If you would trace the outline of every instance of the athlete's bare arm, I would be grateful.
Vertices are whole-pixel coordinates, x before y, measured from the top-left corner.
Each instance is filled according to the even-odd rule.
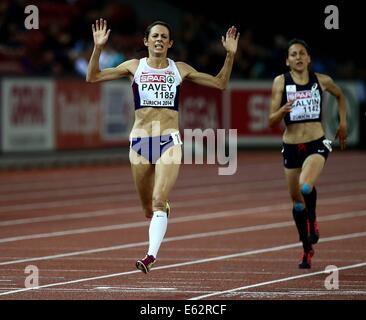
[[[279,124],[285,116],[285,115],[291,111],[292,105],[294,101],[288,101],[285,105],[281,106],[281,103],[284,85],[284,77],[285,76],[281,75],[275,78],[273,82],[272,89],[271,102],[269,120],[269,127],[273,127]]]
[[[332,78],[326,75],[317,73],[316,74],[323,89],[323,90],[327,91],[335,97],[338,103],[340,121],[339,126],[337,130],[335,138],[339,138],[340,145],[342,150],[346,148],[347,130],[346,104],[345,96],[340,87],[334,82]]]
[[[234,26],[233,26],[228,29],[226,34],[226,38],[222,37],[222,43],[227,52],[226,58],[223,66],[219,73],[215,76],[205,73],[199,72],[191,66],[183,62],[177,62],[177,66],[181,75],[182,79],[185,79],[191,81],[200,85],[221,89],[221,90],[225,89],[229,81],[232,69],[235,54],[237,50],[237,47],[240,34]]]
[[[138,65],[138,60],[134,59],[126,61],[114,68],[107,68],[100,71],[99,63],[100,55],[108,39],[110,32],[110,28],[107,32],[107,24],[106,20],[101,19],[96,21],[96,24],[92,26],[94,42],[94,49],[89,62],[88,67],[86,78],[86,82],[97,82],[101,81],[117,79],[119,78],[133,75]]]

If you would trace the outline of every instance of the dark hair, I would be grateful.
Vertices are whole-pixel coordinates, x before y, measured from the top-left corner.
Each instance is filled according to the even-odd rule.
[[[304,40],[295,38],[289,41],[287,47],[286,56],[287,58],[289,54],[289,50],[291,46],[295,44],[299,44],[303,46],[306,50],[309,56],[310,54],[310,49],[306,42]]]
[[[172,40],[172,30],[171,26],[167,23],[163,21],[156,21],[152,23],[146,28],[144,35],[144,38],[147,39],[148,39],[150,33],[152,28],[157,25],[161,25],[167,28],[169,32],[169,40]]]

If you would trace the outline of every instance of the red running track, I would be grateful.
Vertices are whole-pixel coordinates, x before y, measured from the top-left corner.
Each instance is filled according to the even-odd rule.
[[[301,248],[292,219],[291,206],[285,183],[280,153],[271,151],[256,152],[250,151],[239,154],[237,173],[231,176],[219,176],[217,165],[184,165],[171,196],[172,211],[166,236],[160,250],[156,266],[148,276],[135,269],[135,260],[144,256],[147,248],[148,221],[143,216],[128,164],[122,165],[1,172],[0,199],[0,299],[103,299],[134,300],[241,300],[245,299],[296,300],[319,299],[362,300],[366,299],[366,154],[358,151],[333,152],[317,184],[318,196],[318,216],[321,238],[316,246],[312,270],[299,270],[297,266],[301,253]],[[29,275],[26,271],[27,266],[37,267],[40,285],[35,290],[25,287]],[[339,281],[338,289],[326,287],[329,273],[325,273],[327,266],[335,266]]]

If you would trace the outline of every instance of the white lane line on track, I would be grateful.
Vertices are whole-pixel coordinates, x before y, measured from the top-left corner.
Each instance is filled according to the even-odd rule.
[[[41,209],[60,208],[80,205],[101,204],[113,202],[119,202],[135,200],[138,202],[138,196],[135,191],[128,194],[122,194],[119,192],[115,195],[108,196],[106,195],[93,195],[93,197],[78,199],[68,199],[49,201],[36,203],[14,204],[2,206],[0,205],[0,212],[9,212]],[[205,194],[221,192],[226,188],[229,192],[233,187],[233,183],[223,183],[204,187],[200,186],[196,187],[191,186],[182,188],[175,188],[174,191],[180,195],[192,195]],[[284,185],[284,182],[279,179],[277,180],[259,181],[255,181],[250,184],[252,191],[256,185],[260,191],[263,187],[270,188],[277,188]],[[239,188],[243,187],[243,183],[248,184],[248,182],[240,182],[240,181],[234,184]]]
[[[46,172],[41,171],[38,175],[20,175],[18,180],[11,179],[8,175],[4,175],[7,180],[6,185],[0,185],[0,192],[5,191],[27,191],[31,188],[38,188],[49,189],[55,187],[78,187],[89,186],[93,183],[104,184],[125,184],[123,180],[123,176],[130,173],[130,168],[127,166],[119,166],[111,170],[103,170],[103,167],[96,170],[90,170],[86,173],[82,173],[78,170],[72,173],[58,172]],[[238,162],[238,167],[241,171],[256,172],[260,172],[264,174],[268,172],[273,173],[272,168],[281,166],[277,159],[269,159],[264,155],[259,159],[259,163],[251,164]],[[346,159],[351,163],[359,165],[354,168],[352,172],[359,173],[363,173],[362,163],[365,155],[362,155]],[[336,176],[340,176],[339,170],[335,168],[338,159],[334,158],[325,171],[323,177],[338,175]],[[181,178],[189,180],[197,178],[193,171],[189,171]],[[211,168],[206,167],[204,173],[210,176],[212,171]],[[132,178],[125,183],[129,185],[133,183]],[[266,163],[260,162],[265,161]]]
[[[22,200],[37,200],[46,199],[52,197],[56,197],[82,195],[97,195],[102,193],[106,194],[115,193],[119,193],[123,195],[127,193],[135,194],[135,190],[133,186],[133,181],[119,182],[121,183],[93,185],[89,184],[87,185],[76,187],[65,185],[65,187],[59,189],[47,188],[43,190],[36,190],[30,186],[26,191],[0,194],[0,205],[1,201]],[[250,187],[266,185],[268,183],[273,183],[273,187],[284,184],[284,179],[277,177],[262,179],[264,178],[259,177],[255,181],[241,178],[234,181],[230,180],[220,180],[215,177],[209,177],[204,178],[205,185],[202,185],[202,178],[192,177],[188,180],[184,179],[176,186],[176,190],[179,191],[188,187],[193,188],[207,188],[216,185],[223,187],[227,185],[234,185],[243,187],[250,186]],[[336,183],[342,186],[345,184],[354,184],[363,183],[364,179],[357,180],[348,174],[341,176],[337,175],[337,180],[335,180],[334,176],[329,176],[327,179],[327,184],[331,186]],[[321,181],[318,185],[322,185]]]
[[[144,291],[149,292],[165,292],[169,291],[170,292],[175,291],[175,292],[179,290],[176,288],[151,288],[137,287],[133,287],[113,286],[98,286],[100,287],[96,287],[92,288],[92,290],[96,290],[117,291],[122,292],[129,291],[140,292]]]
[[[116,195],[109,196],[105,195],[100,196],[100,195],[93,193],[92,198],[76,199],[64,199],[38,203],[16,204],[2,206],[0,202],[0,212],[7,212],[23,210],[31,210],[47,208],[63,207],[86,204],[97,203],[108,203],[111,201],[119,201],[135,199],[138,200],[136,193],[132,188],[128,193],[120,193],[124,190],[116,190]],[[251,181],[245,180],[220,182],[215,180],[214,184],[210,184],[206,186],[195,186],[191,184],[188,186],[181,185],[176,187],[174,191],[181,195],[192,194],[216,192],[221,191],[225,188],[231,188],[236,185],[236,189],[240,188],[244,188],[249,185],[251,191],[256,188],[263,189],[262,187],[269,188],[274,188],[285,185],[283,179],[273,179],[267,180],[261,180]],[[339,176],[337,176],[337,182],[340,185],[334,185],[332,179],[328,179],[327,183],[331,185],[327,187],[343,190],[347,190],[348,185],[351,187],[356,185],[361,187],[365,185],[365,181],[361,179],[360,181],[354,181],[354,179],[350,181],[339,181]],[[71,194],[74,195],[82,191],[75,191],[71,190]],[[107,188],[104,190],[106,194],[110,193],[110,190]],[[48,194],[45,199],[49,198]],[[21,196],[24,200],[24,196]]]
[[[124,229],[128,228],[141,227],[148,225],[149,221],[143,221],[139,222],[119,224],[96,227],[83,228],[70,230],[66,230],[44,233],[32,234],[14,237],[0,238],[0,244],[5,243],[28,240],[63,236],[84,234],[96,232],[101,232]],[[287,203],[285,204],[273,205],[269,206],[255,207],[243,209],[228,210],[205,214],[170,219],[168,223],[174,223],[196,221],[213,219],[221,217],[235,216],[268,212],[271,212],[275,210],[286,210],[292,208],[291,204]],[[364,199],[366,200],[366,195],[359,195],[355,196],[347,196],[323,199],[318,201],[318,205],[329,204],[335,204]]]
[[[243,290],[269,285],[282,282],[294,280],[309,277],[326,273],[330,273],[323,270],[321,271],[320,271],[304,274],[277,279],[263,282],[250,285],[248,285],[227,290],[221,291],[194,297],[187,300],[199,300],[215,296],[218,296],[238,291]],[[344,270],[364,267],[366,266],[366,262],[362,262],[364,263],[360,263],[341,267],[337,267],[338,271]]]
[[[270,224],[253,226],[230,229],[218,230],[210,232],[191,234],[180,236],[165,238],[164,243],[169,242],[195,239],[215,236],[221,236],[231,234],[265,230],[293,226],[293,221],[286,221],[284,222],[274,223]],[[15,260],[0,262],[0,265],[9,265],[22,263],[26,262],[48,260],[68,257],[87,254],[91,254],[103,252],[112,251],[130,248],[134,248],[148,245],[147,241],[144,242],[132,243],[115,246],[93,249],[60,254],[38,257]],[[358,212],[352,212],[336,214],[318,218],[319,221],[329,221],[364,216],[366,215],[366,209]]]
[[[339,296],[343,298],[346,296],[366,296],[366,291],[360,290],[329,290],[326,289],[322,290],[300,290],[296,291],[292,290],[288,291],[256,291],[232,292],[229,296],[230,298],[235,297],[240,297],[240,299],[245,299],[249,298],[256,299],[261,299],[265,298],[274,299],[285,299],[293,298],[300,299],[306,296],[311,297],[311,299],[317,299],[323,296],[327,296],[327,299],[330,296],[335,298],[335,297]],[[84,293],[88,292],[84,289]]]
[[[47,198],[59,196],[78,195],[89,195],[87,194],[96,195],[103,193],[107,194],[113,192],[122,194],[126,193],[137,194],[132,181],[128,181],[110,185],[109,184],[103,185],[88,185],[75,188],[65,188],[53,190],[54,189],[49,189],[34,191],[32,189],[25,192],[23,191],[10,193],[0,194],[0,203],[4,200],[32,200],[30,199],[38,200],[43,198]],[[284,184],[283,179],[276,177],[264,179],[260,179],[252,180],[241,178],[233,180],[218,179],[217,177],[207,176],[203,182],[202,177],[195,177],[181,181],[174,190],[182,191],[191,188],[206,188],[212,186],[217,186],[222,187],[235,185],[239,185],[242,187],[255,185],[258,186],[264,185],[267,183],[272,183],[276,185]],[[347,181],[350,176],[345,176],[346,181],[342,181],[345,183],[352,181]],[[358,182],[353,180],[354,184]],[[340,180],[338,175],[338,182]]]
[[[14,219],[10,220],[0,221],[0,227],[5,226],[20,225],[34,223],[39,223],[51,221],[60,221],[76,219],[81,219],[93,217],[112,215],[123,213],[130,213],[136,211],[141,211],[141,206],[134,206],[132,207],[123,207],[91,211],[75,213],[53,215],[28,218]],[[209,198],[210,204],[219,203],[250,199],[254,199],[256,195],[247,192],[244,196],[241,191],[240,193],[233,193],[219,197],[211,198],[204,197],[197,199],[188,201],[174,201],[174,208],[183,208],[189,206],[193,206],[206,205]],[[366,186],[366,181],[360,184],[342,185],[342,191],[345,187],[349,191],[354,191],[359,189],[357,188]],[[278,194],[278,191],[261,191],[261,199],[272,198],[274,194]],[[324,195],[338,190],[340,186],[329,186],[323,193]],[[366,200],[366,194],[364,198],[360,193],[359,198],[355,198],[355,200]],[[116,198],[121,201],[120,197]]]
[[[121,214],[137,212],[141,212],[141,206],[126,207],[123,207],[108,209],[75,213],[64,214],[45,216],[30,218],[17,219],[2,221],[0,221],[0,226],[20,225],[25,224],[53,221],[78,219],[102,216]],[[213,197],[202,197],[198,199],[194,199],[189,201],[174,201],[174,208],[180,208],[193,207],[203,205],[207,205],[209,199],[210,205],[216,203],[223,203],[241,200],[251,199],[254,196],[246,194],[242,196],[242,193],[234,194],[233,193],[229,196],[212,198]],[[261,192],[262,199],[272,199],[274,194],[278,194],[278,192]],[[366,194],[365,199],[366,201]]]
[[[293,248],[299,247],[301,243],[292,243],[290,244],[267,248],[243,252],[227,255],[197,260],[162,266],[158,266],[153,269],[155,270],[160,270],[199,264],[216,261],[246,256],[256,254],[278,251]],[[115,277],[124,276],[142,272],[138,270],[124,272],[104,275],[61,282],[42,285],[37,287],[29,288],[25,288],[8,291],[0,293],[0,296],[2,296],[19,293],[36,290],[58,286],[85,282],[90,281],[110,278]],[[349,239],[366,236],[366,232],[358,232],[360,233],[355,233],[323,238],[321,242],[326,242]],[[346,267],[348,268],[361,265],[366,265],[366,262],[359,264]],[[323,273],[325,271],[314,273],[315,274]],[[278,281],[282,279],[278,279],[273,281]],[[293,277],[283,278],[286,279]]]
[[[18,181],[11,180],[11,177],[4,175],[7,181],[6,185],[0,185],[0,192],[7,191],[26,191],[37,188],[50,189],[57,187],[78,187],[89,186],[96,183],[100,185],[103,184],[125,184],[131,185],[133,179],[128,176],[128,181],[124,181],[123,177],[130,174],[130,169],[127,165],[126,167],[118,167],[112,170],[106,172],[99,170],[91,170],[87,173],[81,173],[77,170],[71,174],[60,173],[56,172],[48,172],[45,175],[43,171],[40,174],[28,176],[20,175]],[[238,168],[241,172],[245,171],[250,172],[261,172],[265,177],[269,173],[273,173],[273,168],[281,168],[280,164],[277,160],[271,161],[264,155],[254,164],[241,163],[239,158]],[[333,158],[332,162],[328,164],[327,169],[322,176],[324,178],[333,176],[342,177],[342,173],[337,170],[337,165],[343,165]],[[364,173],[363,164],[364,155],[346,159],[357,165],[352,168],[352,173],[359,177],[359,173]],[[187,170],[180,181],[189,181],[196,179],[202,182],[202,179],[197,177],[193,170]],[[212,172],[217,168],[207,168],[207,165],[202,173],[212,177]],[[345,161],[340,159],[338,160]]]
[[[40,200],[52,197],[72,196],[81,195],[92,195],[116,193],[123,195],[128,194],[135,195],[136,191],[133,184],[133,181],[128,181],[127,183],[123,183],[110,185],[90,185],[74,188],[66,188],[54,190],[50,189],[34,191],[30,190],[26,192],[19,192],[0,194],[0,201],[23,200]],[[204,180],[205,185],[202,185],[202,178],[191,179],[189,188],[203,187],[203,188],[214,185],[223,186],[223,187],[228,185],[237,184],[244,186],[252,184],[247,180],[221,181],[216,178],[208,177]],[[282,183],[281,179],[269,179],[267,180],[277,184]],[[178,186],[176,190],[187,189],[187,186]],[[266,182],[257,180],[251,182],[259,184]]]

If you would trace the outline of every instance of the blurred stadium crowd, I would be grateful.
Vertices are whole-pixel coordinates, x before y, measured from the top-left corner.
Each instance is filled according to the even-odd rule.
[[[24,7],[31,2],[23,0],[0,0],[0,76],[9,75],[66,77],[71,76],[84,77],[93,45],[91,24],[100,17],[107,19],[108,27],[112,29],[110,38],[101,58],[101,68],[113,67],[127,59],[145,56],[142,39],[144,30],[154,19],[143,18],[135,6],[122,0],[101,1],[97,0],[62,0],[56,1],[46,0],[30,1],[40,9],[39,30],[27,30],[24,26]],[[227,27],[219,24],[202,13],[194,13],[181,9],[181,16],[175,21],[173,38],[175,42],[170,52],[171,58],[187,62],[199,70],[216,74],[222,64],[224,54],[220,38],[225,32]],[[239,48],[232,76],[233,79],[269,79],[285,71],[284,54],[288,39],[284,34],[267,30],[267,37],[265,41],[252,28],[248,27],[241,31]],[[327,56],[329,52],[318,50],[313,57],[313,66],[316,71],[327,73],[337,78],[346,79],[366,79],[365,64],[361,67],[350,57],[333,59]],[[171,23],[168,7],[159,18]]]

